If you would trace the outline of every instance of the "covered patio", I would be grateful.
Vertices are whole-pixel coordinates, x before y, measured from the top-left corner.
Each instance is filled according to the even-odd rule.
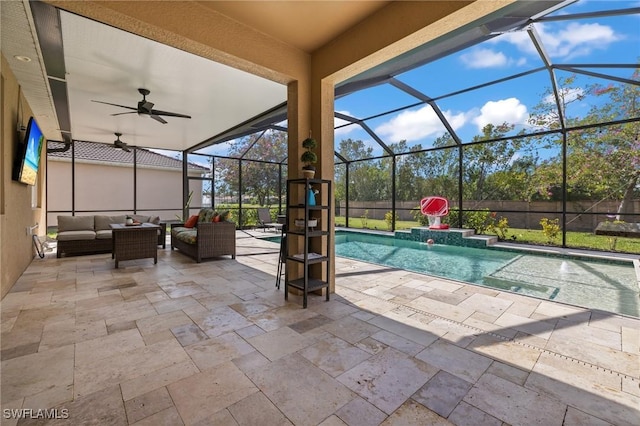
[[[223,259],[198,264],[170,250],[160,250],[157,266],[148,260],[128,261],[117,271],[109,254],[56,259],[51,255],[33,262],[2,301],[2,410],[4,424],[43,424],[44,415],[59,417],[50,424],[114,424],[327,425],[430,424],[487,425],[636,424],[640,411],[640,320],[350,260],[336,258],[336,290],[329,303],[319,296],[311,296],[307,310],[296,295],[285,302],[282,291],[274,288],[279,246],[238,230],[237,260]],[[37,417],[29,408],[52,409],[38,418],[17,420],[17,416]]]
[[[291,18],[290,2],[275,2],[279,16],[266,16],[270,2],[251,2],[253,10],[235,2],[157,2],[152,14],[142,2],[66,2],[62,1],[2,2],[3,28],[2,71],[3,176],[0,219],[2,278],[0,354],[2,424],[271,425],[531,425],[636,425],[640,416],[640,319],[338,257],[333,243],[326,246],[331,301],[313,294],[305,310],[300,296],[275,288],[280,246],[265,239],[265,230],[250,230],[256,209],[271,207],[271,215],[283,213],[285,180],[299,177],[301,141],[311,134],[318,139],[318,176],[336,185],[321,195],[338,207],[327,209],[328,241],[337,226],[395,230],[418,225],[411,212],[422,195],[439,193],[455,203],[457,227],[477,217],[510,220],[508,243],[528,243],[524,230],[555,221],[545,245],[615,251],[617,238],[598,237],[599,248],[567,237],[591,232],[601,221],[638,222],[638,61],[632,47],[613,62],[572,62],[554,49],[547,30],[555,23],[571,25],[563,7],[572,1],[297,2],[325,12]],[[237,224],[237,259],[217,258],[197,263],[169,247],[158,249],[157,265],[150,259],[124,261],[117,270],[110,253],[56,259],[54,253],[34,259],[31,232],[43,237],[59,215],[142,213],[178,222],[203,208],[230,209]],[[36,186],[28,187],[8,179],[22,124],[30,115],[39,119],[47,139]],[[509,58],[489,55],[493,43],[523,41],[536,58],[522,70],[506,73],[499,66],[487,81],[474,81],[478,73],[447,65],[450,52],[467,59],[479,52],[474,64]],[[583,13],[579,1],[569,11],[584,30],[596,19],[613,28],[638,16],[640,8],[608,1],[595,12]],[[522,88],[540,87],[538,99],[527,99],[531,114],[516,114],[511,122],[482,122],[491,105],[518,112],[525,105]],[[158,123],[144,97],[145,86],[157,108],[189,114],[194,118]],[[58,35],[42,56],[35,26]],[[390,131],[408,124],[432,133],[402,134]],[[452,70],[447,79],[431,79],[433,65]],[[26,40],[39,71],[33,74],[23,50]],[[313,32],[305,22],[332,24],[340,16],[342,23]],[[368,101],[393,95],[395,101],[381,107]],[[106,158],[110,168],[100,176],[94,169]],[[617,250],[638,254],[636,241]],[[195,60],[208,66],[192,76]],[[251,174],[270,179],[252,186]],[[600,105],[587,115],[584,105]],[[104,195],[115,191],[122,203]],[[259,195],[256,186],[270,188]]]

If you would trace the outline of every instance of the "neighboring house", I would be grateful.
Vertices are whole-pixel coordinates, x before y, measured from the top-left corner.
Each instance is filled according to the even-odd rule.
[[[128,152],[116,148],[112,145],[74,140],[74,147],[65,151],[47,152],[47,226],[57,226],[57,215],[68,215],[74,210],[78,215],[87,214],[115,214],[136,211],[141,214],[158,215],[164,220],[176,219],[176,215],[181,216],[183,187],[182,171],[183,161],[145,149],[137,148],[135,155],[137,165],[134,172],[134,157],[133,148]],[[209,173],[209,169],[189,162],[188,173],[190,177],[201,177]],[[194,191],[194,200],[202,191],[202,180],[191,180],[189,189]],[[48,148],[60,148],[62,143],[50,142]],[[75,181],[75,206],[72,202],[72,185]],[[75,157],[75,172],[72,171],[72,152]]]

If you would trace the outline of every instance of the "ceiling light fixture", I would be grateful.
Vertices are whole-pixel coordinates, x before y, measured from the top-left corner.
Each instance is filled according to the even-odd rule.
[[[20,55],[15,55],[14,58],[22,62],[31,62],[32,60],[31,58],[26,56]]]

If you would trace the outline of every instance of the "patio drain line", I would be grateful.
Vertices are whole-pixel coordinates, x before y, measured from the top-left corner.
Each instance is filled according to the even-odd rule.
[[[477,332],[475,335],[483,334],[495,337],[506,342],[511,342],[519,345],[525,347],[568,361],[599,371],[605,372],[623,378],[630,380],[640,386],[640,378],[636,377],[582,360],[565,355],[524,342],[517,339],[501,335],[497,333],[485,330],[449,319],[441,316],[412,307],[395,302],[376,296],[371,295],[358,290],[350,289],[368,297],[376,299],[384,302],[393,304],[399,307],[418,313],[445,321]]]

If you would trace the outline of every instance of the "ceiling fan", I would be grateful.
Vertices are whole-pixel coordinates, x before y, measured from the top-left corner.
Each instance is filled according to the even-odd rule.
[[[117,138],[114,142],[114,144],[115,148],[120,149],[126,152],[131,152],[128,146],[125,142],[120,140],[120,136],[122,136],[122,133],[117,132],[114,134],[118,137]]]
[[[146,96],[150,94],[150,90],[139,87],[138,92],[143,96],[142,100],[138,102],[137,107],[133,107],[100,101],[92,100],[94,102],[115,106],[132,110],[131,112],[127,112],[111,114],[113,116],[136,113],[140,115],[148,115],[155,120],[165,124],[168,122],[160,116],[167,116],[183,118],[191,118],[191,116],[183,114],[158,110],[157,109],[153,109],[154,103],[147,101]]]

